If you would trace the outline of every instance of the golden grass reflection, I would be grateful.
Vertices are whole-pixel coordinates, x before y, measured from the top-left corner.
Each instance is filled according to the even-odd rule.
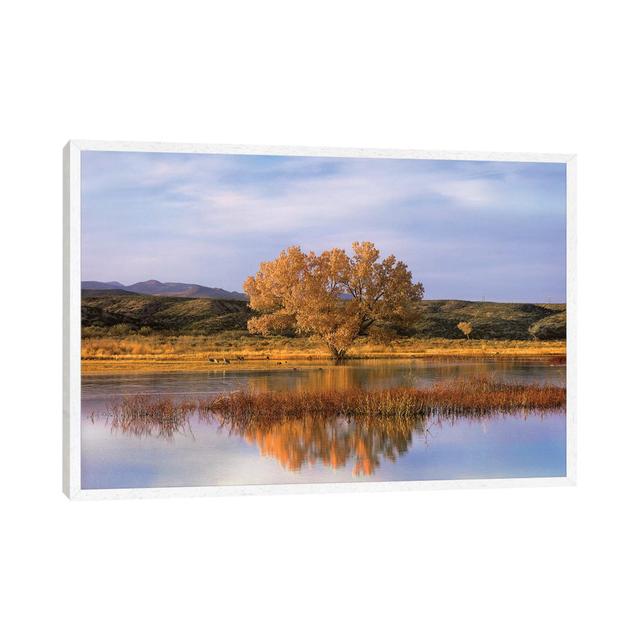
[[[425,367],[423,361],[407,359],[401,361],[375,360],[375,366],[363,367],[360,361],[347,361],[337,364],[328,363],[299,364],[286,360],[274,363],[272,370],[287,374],[280,378],[269,375],[248,378],[247,391],[255,394],[281,390],[310,392],[319,391],[335,391],[355,389],[372,389],[388,387],[391,379],[396,386],[423,386],[442,380],[452,382],[484,378],[507,379],[514,369],[514,362],[510,360],[477,360],[470,358],[465,361],[462,367],[458,361],[444,359],[438,360],[432,359],[429,367]],[[431,372],[431,376],[425,377],[425,371]]]

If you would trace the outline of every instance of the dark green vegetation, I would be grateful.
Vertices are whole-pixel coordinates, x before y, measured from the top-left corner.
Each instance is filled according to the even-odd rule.
[[[440,338],[461,338],[462,334],[457,327],[459,322],[468,322],[473,329],[470,337],[474,339],[505,339],[518,340],[531,339],[529,328],[543,321],[556,328],[552,335],[535,335],[539,339],[565,339],[566,305],[562,304],[499,303],[491,302],[475,302],[451,300],[422,301],[424,313],[415,328],[417,334]]]
[[[82,300],[82,327],[85,335],[100,335],[104,333],[112,335],[124,335],[134,332],[145,334],[156,332],[168,332],[176,334],[190,333],[206,335],[222,331],[246,329],[246,324],[250,315],[246,302],[233,300],[219,300],[208,298],[189,298],[142,295],[121,291],[83,291]]]
[[[565,339],[566,335],[566,311],[562,311],[545,317],[539,320],[529,328],[529,332],[535,339],[544,340],[548,340]]]
[[[246,330],[246,323],[252,314],[245,301],[144,295],[115,290],[87,291],[82,294],[82,327],[85,336],[163,333],[208,335],[231,330]],[[440,300],[421,302],[423,313],[413,329],[402,334],[419,337],[465,339],[457,325],[462,321],[472,324],[471,339],[540,340],[565,339],[566,313],[564,304],[542,304],[477,302]]]

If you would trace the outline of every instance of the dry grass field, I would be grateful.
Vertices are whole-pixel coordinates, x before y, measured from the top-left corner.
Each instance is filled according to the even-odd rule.
[[[246,325],[251,313],[245,301],[183,298],[84,291],[82,306],[82,373],[153,371],[194,371],[225,367],[295,366],[329,358],[329,351],[319,340],[311,337],[263,336],[248,333]],[[393,338],[373,335],[357,338],[348,354],[349,358],[503,357],[565,356],[565,305],[545,305],[442,300],[421,302],[422,315],[410,333]],[[458,326],[461,321],[472,325],[471,339],[466,339]]]
[[[123,371],[192,371],[234,367],[250,368],[270,366],[297,367],[328,359],[328,352],[321,342],[311,338],[267,337],[252,336],[242,332],[228,332],[209,336],[166,336],[162,335],[82,338],[82,370],[84,374]],[[486,340],[403,337],[383,343],[367,338],[358,338],[347,356],[351,358],[391,358],[460,357],[528,357],[549,356],[564,357],[566,353],[565,341]]]

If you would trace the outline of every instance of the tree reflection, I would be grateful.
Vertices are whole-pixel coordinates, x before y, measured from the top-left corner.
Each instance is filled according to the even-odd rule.
[[[352,475],[373,475],[383,460],[394,462],[409,450],[414,432],[425,432],[424,421],[374,418],[358,419],[335,418],[328,420],[312,416],[299,419],[289,419],[268,424],[257,422],[226,424],[229,433],[243,437],[247,442],[257,445],[261,455],[275,458],[288,471],[298,471],[305,466],[320,464],[336,469],[352,464]]]
[[[162,397],[147,395],[125,396],[108,407],[113,429],[137,437],[149,436],[168,439],[188,427],[191,416],[197,415],[202,423],[217,425],[231,436],[237,436],[257,447],[262,455],[274,458],[287,470],[297,472],[306,466],[321,464],[335,469],[350,466],[354,475],[373,475],[384,461],[394,462],[408,451],[415,433],[429,434],[425,425],[462,418],[478,419],[489,416],[564,411],[566,396],[564,387],[534,384],[527,385],[495,381],[489,378],[463,377],[425,386],[410,385],[390,388],[361,386],[357,370],[342,366],[326,375],[321,371],[299,389],[291,386],[264,392],[255,388],[264,383],[259,379],[250,391],[238,390],[224,394],[216,394],[198,399]],[[299,384],[298,378],[287,375],[287,382]],[[328,390],[325,385],[330,376],[332,385]]]
[[[220,420],[212,413],[199,413],[200,421],[215,424],[229,435],[243,438],[247,443],[257,446],[261,455],[274,458],[287,470],[297,472],[305,467],[319,464],[336,469],[352,465],[353,476],[372,476],[384,460],[394,462],[409,450],[414,434],[428,435],[425,419],[404,418],[361,417],[357,418],[308,416],[274,421],[250,420],[246,421]],[[113,411],[110,421],[112,430],[137,438],[148,437],[172,440],[175,435],[193,434],[190,428],[189,419],[190,412],[186,407],[194,407],[189,401],[185,403],[185,410],[171,415],[170,420],[164,413],[152,413],[145,405],[134,414]]]

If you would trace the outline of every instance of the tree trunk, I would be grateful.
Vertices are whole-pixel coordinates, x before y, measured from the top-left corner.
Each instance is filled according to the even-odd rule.
[[[339,349],[332,345],[328,345],[329,348],[331,352],[332,357],[336,362],[341,360],[344,359],[347,351],[346,349]]]

